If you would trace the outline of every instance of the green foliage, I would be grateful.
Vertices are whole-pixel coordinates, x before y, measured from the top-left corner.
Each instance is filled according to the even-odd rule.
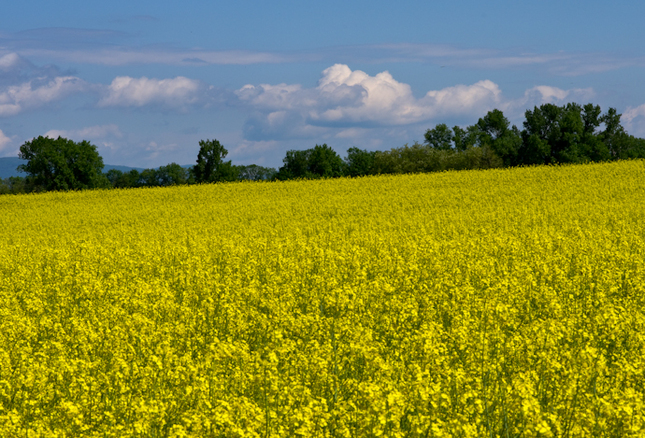
[[[471,129],[471,132],[476,132],[478,142],[480,147],[489,147],[502,161],[504,166],[511,166],[517,164],[517,155],[522,143],[521,134],[516,126],[510,127],[510,123],[500,110],[496,109],[487,113],[484,117],[479,119],[476,125],[476,129]]]
[[[259,181],[267,181],[272,179],[277,175],[277,170],[273,168],[264,167],[258,165],[253,164],[249,165],[245,165],[235,166],[237,169],[237,175],[240,180]]]
[[[84,140],[79,143],[60,137],[54,139],[40,136],[26,142],[20,147],[19,157],[29,162],[19,166],[19,170],[27,173],[27,184],[31,191],[70,190],[75,190],[107,187],[109,183],[102,172],[103,166],[103,161],[95,146]]]
[[[465,130],[457,126],[453,126],[455,150],[459,151],[464,151],[473,146],[477,143],[478,134],[479,132],[476,125],[470,126]]]
[[[456,170],[495,168],[504,166],[502,161],[489,146],[477,147],[471,146],[462,151],[439,149],[429,145],[423,145],[415,142],[412,146],[405,145],[400,148],[394,148],[389,151],[376,153],[374,163],[374,173],[381,174],[420,173]]]
[[[157,172],[157,178],[160,186],[182,185],[187,183],[189,178],[189,171],[178,164],[173,162],[165,166],[160,167]]]
[[[174,163],[154,169],[146,169],[140,172],[134,168],[128,172],[123,172],[116,169],[112,169],[105,174],[112,187],[117,188],[153,187],[166,186],[181,185],[190,183],[190,171],[175,163]]]
[[[141,177],[141,173],[137,170],[133,169],[128,172],[124,172],[116,169],[112,169],[105,174],[113,188],[133,188],[140,187],[144,186],[143,181]]]
[[[13,176],[0,180],[0,194],[11,194],[26,193],[32,191],[30,187],[26,178],[17,176]]]
[[[604,124],[605,130],[600,133],[598,137],[606,146],[608,150],[610,158],[615,159],[645,158],[645,139],[637,138],[628,134],[620,124],[620,116],[614,108],[610,108],[606,114],[599,118],[599,121]]]
[[[346,158],[345,159],[345,175],[355,177],[369,175],[374,173],[374,164],[376,153],[376,151],[371,151],[363,150],[353,147],[348,149]]]
[[[620,114],[612,107],[602,116],[600,106],[588,104],[583,107],[573,102],[561,107],[551,104],[545,104],[532,110],[527,110],[525,114],[524,130],[522,132],[522,144],[518,152],[518,164],[535,164],[570,163],[592,161],[603,161],[619,159],[645,157],[645,149],[641,140],[627,134],[620,123]],[[599,130],[603,123],[605,130]]]
[[[294,150],[288,151],[283,161],[284,165],[279,170],[275,177],[277,179],[282,180],[298,178],[305,178],[310,179],[339,177],[344,175],[345,163],[341,157],[330,147],[325,144],[321,145],[316,145],[314,148],[300,151]]]
[[[451,150],[453,147],[454,134],[447,125],[442,123],[435,126],[435,128],[427,130],[425,134],[425,143],[437,150]]]
[[[327,178],[343,176],[345,164],[341,157],[330,147],[325,144],[321,145],[316,145],[311,151],[309,158],[309,166],[308,171],[318,177]]]
[[[228,181],[233,181],[237,179],[237,169],[232,165],[231,161],[224,162],[224,158],[227,156],[228,152],[220,143],[217,139],[209,140],[208,139],[199,141],[200,148],[197,159],[197,163],[193,168],[195,182],[200,183],[206,183]]]

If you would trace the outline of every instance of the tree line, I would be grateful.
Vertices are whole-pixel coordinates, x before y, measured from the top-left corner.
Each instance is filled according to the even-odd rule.
[[[522,130],[511,124],[501,110],[492,110],[474,124],[465,128],[440,124],[426,131],[423,142],[383,151],[369,151],[353,147],[348,150],[346,157],[342,158],[330,147],[324,144],[305,150],[289,150],[279,170],[256,165],[240,166],[224,160],[229,152],[216,140],[202,140],[195,165],[187,168],[174,163],[154,169],[123,171],[113,169],[103,174],[103,162],[95,146],[86,141],[78,143],[62,138],[54,139],[38,137],[21,145],[19,156],[28,162],[18,168],[28,176],[7,178],[0,183],[0,193],[12,193],[99,188],[149,187],[246,180],[257,181],[350,177],[384,174],[430,172],[450,170],[481,169],[528,165],[597,162],[625,159],[645,158],[645,140],[628,134],[620,122],[621,116],[613,107],[603,114],[599,105],[569,103],[562,106],[545,104],[526,111]]]

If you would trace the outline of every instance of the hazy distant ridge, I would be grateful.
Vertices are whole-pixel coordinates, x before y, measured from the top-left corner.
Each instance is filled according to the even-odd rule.
[[[17,171],[17,167],[22,164],[26,164],[28,162],[15,157],[2,157],[0,160],[0,179],[7,178],[13,176],[20,176],[25,177],[27,173],[22,173]],[[119,165],[113,165],[105,164],[103,171],[106,172],[112,169],[116,169],[125,172],[127,172],[133,169],[140,171],[144,170],[144,168],[136,167],[131,167]]]

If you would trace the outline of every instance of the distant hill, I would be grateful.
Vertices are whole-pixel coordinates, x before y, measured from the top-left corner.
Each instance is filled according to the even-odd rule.
[[[27,160],[22,160],[16,157],[0,157],[0,179],[7,178],[13,176],[26,176],[26,174],[16,171],[17,167],[22,164],[26,164]],[[106,172],[112,169],[116,169],[125,172],[129,171],[133,169],[140,171],[144,170],[144,168],[136,167],[132,167],[116,165],[111,165],[105,164],[103,171]]]

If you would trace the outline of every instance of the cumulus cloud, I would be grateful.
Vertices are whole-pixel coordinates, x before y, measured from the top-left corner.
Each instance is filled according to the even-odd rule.
[[[16,70],[25,66],[26,61],[20,57],[17,53],[9,53],[0,57],[0,71],[5,72]]]
[[[300,122],[313,127],[358,125],[363,126],[403,125],[420,122],[440,115],[465,114],[479,112],[500,102],[501,92],[496,84],[490,81],[481,81],[471,85],[462,85],[429,92],[421,99],[415,98],[409,85],[395,80],[388,71],[371,76],[360,70],[352,71],[347,65],[337,64],[323,71],[317,87],[307,90],[298,85],[247,85],[236,91],[238,99],[259,112],[251,121],[255,130],[271,132],[272,128]],[[259,126],[257,122],[262,122],[264,126]]]
[[[246,85],[235,92],[239,100],[254,111],[245,124],[244,131],[245,138],[252,140],[267,140],[318,137],[328,134],[333,129],[335,138],[352,138],[362,129],[406,126],[434,120],[449,120],[479,117],[487,111],[497,108],[509,113],[510,118],[519,117],[527,107],[549,103],[561,104],[570,101],[586,101],[595,95],[592,89],[579,89],[565,90],[555,87],[540,85],[528,90],[518,99],[505,99],[499,86],[490,80],[482,80],[470,85],[462,84],[427,92],[422,98],[415,98],[409,85],[398,81],[387,71],[372,76],[360,70],[352,71],[347,65],[337,64],[323,71],[317,86],[313,88],[305,88],[298,84],[258,85]]]
[[[110,85],[106,87],[103,97],[98,102],[98,107],[141,107],[149,105],[155,105],[165,108],[185,109],[190,106],[202,103],[206,92],[214,87],[207,87],[199,81],[180,76],[170,79],[159,79],[143,77],[139,78],[134,78],[127,76],[121,76],[115,78]]]
[[[316,88],[306,89],[299,85],[247,85],[236,91],[239,100],[257,112],[247,122],[244,135],[250,139],[266,139],[307,137],[321,134],[328,128],[359,128],[409,125],[441,116],[461,116],[478,114],[502,103],[501,89],[494,83],[487,80],[470,85],[459,85],[429,92],[420,99],[415,98],[409,85],[398,81],[387,71],[372,76],[360,70],[352,71],[347,65],[337,64],[323,71]],[[352,130],[338,134],[346,138],[352,135]]]
[[[85,91],[89,88],[89,84],[77,77],[69,76],[51,78],[49,79],[37,79],[25,82],[21,84],[7,87],[0,92],[0,116],[9,116],[17,114],[25,110],[37,108],[62,99],[72,94]]]

